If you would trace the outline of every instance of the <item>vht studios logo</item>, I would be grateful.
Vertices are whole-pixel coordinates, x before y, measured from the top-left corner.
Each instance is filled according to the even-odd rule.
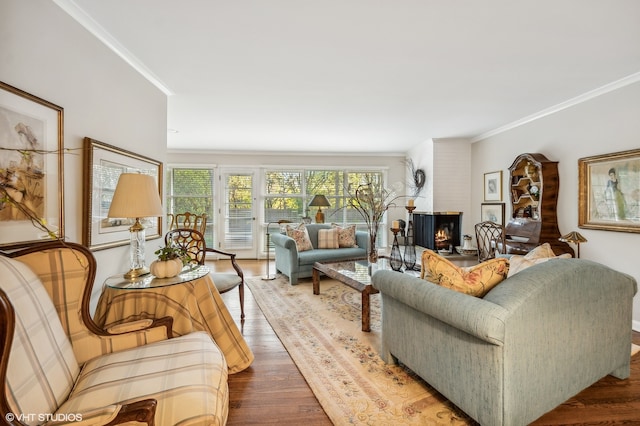
[[[31,422],[35,421],[42,422],[78,422],[82,421],[82,414],[68,413],[41,413],[37,414],[33,413],[24,413],[18,414],[8,413],[4,416],[7,422],[12,422],[15,420],[22,422]]]

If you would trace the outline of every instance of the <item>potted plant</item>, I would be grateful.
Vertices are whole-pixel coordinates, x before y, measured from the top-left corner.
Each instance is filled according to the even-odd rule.
[[[187,252],[183,249],[177,246],[171,245],[167,245],[155,251],[154,253],[158,258],[150,264],[150,273],[159,278],[168,278],[173,277],[179,274],[183,267],[188,261],[189,258]]]

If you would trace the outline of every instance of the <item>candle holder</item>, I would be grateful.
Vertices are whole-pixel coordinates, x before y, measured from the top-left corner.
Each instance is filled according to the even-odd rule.
[[[403,261],[401,255],[397,238],[397,235],[400,230],[399,228],[390,228],[394,236],[394,239],[391,251],[390,258],[390,265],[393,270],[400,272],[402,267]]]
[[[406,206],[409,216],[407,227],[407,231],[405,241],[404,262],[407,270],[416,270],[416,252],[414,235],[413,220],[413,212],[416,207],[414,206]]]

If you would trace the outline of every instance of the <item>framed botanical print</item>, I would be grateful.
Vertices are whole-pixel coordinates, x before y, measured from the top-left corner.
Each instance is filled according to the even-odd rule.
[[[5,83],[0,82],[0,247],[19,247],[43,240],[64,238],[63,159],[64,155],[63,130],[63,108]]]

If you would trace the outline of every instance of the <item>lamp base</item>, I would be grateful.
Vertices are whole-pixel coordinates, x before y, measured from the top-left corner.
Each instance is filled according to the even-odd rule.
[[[324,221],[325,216],[323,212],[319,209],[317,213],[316,214],[315,219],[316,223],[322,224]]]
[[[128,271],[128,272],[124,274],[124,278],[129,279],[135,279],[141,276],[148,275],[150,272],[148,268],[144,267],[141,268],[133,269],[132,269]]]
[[[274,275],[269,275],[262,277],[262,280],[273,280],[277,277]]]

